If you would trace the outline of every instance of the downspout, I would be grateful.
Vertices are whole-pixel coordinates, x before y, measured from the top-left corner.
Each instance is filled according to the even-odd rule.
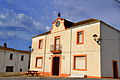
[[[44,77],[45,67],[45,63],[46,51],[46,46],[47,38],[47,34],[45,37],[45,44],[44,55],[44,64],[43,71],[43,75]]]
[[[70,34],[70,77],[71,75],[71,68],[72,70],[71,65],[71,60],[72,48],[72,29],[71,27]]]

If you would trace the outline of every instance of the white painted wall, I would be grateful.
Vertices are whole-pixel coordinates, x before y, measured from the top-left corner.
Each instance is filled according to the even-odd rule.
[[[102,77],[113,77],[113,65],[112,60],[116,60],[118,62],[119,76],[120,78],[120,39],[119,41],[120,37],[120,35],[119,37],[120,32],[116,31],[118,30],[113,29],[107,25],[103,23],[101,23],[101,40],[102,38],[101,43],[101,73]]]
[[[66,30],[54,33],[53,33],[46,35],[39,36],[32,39],[32,48],[34,49],[31,56],[31,70],[43,71],[44,68],[44,72],[49,72],[50,74],[52,67],[52,59],[50,59],[52,55],[56,55],[52,53],[50,51],[50,45],[54,45],[54,40],[55,36],[60,36],[60,42],[62,45],[62,50],[61,57],[62,55],[61,66],[61,74],[67,74],[74,75],[74,74],[78,75],[82,74],[84,75],[95,76],[100,77],[101,76],[100,60],[100,45],[97,44],[94,40],[92,36],[95,34],[100,35],[100,22],[86,25],[78,26],[72,29],[72,33],[71,34],[71,29]],[[73,70],[73,56],[76,55],[83,55],[81,54],[86,54],[87,56],[87,71],[85,71]],[[82,44],[76,45],[76,41],[77,35],[76,36],[77,31],[82,31],[80,30],[84,30],[84,44]],[[43,56],[43,68],[35,68],[36,58],[36,57],[40,57]],[[43,45],[44,47],[42,49],[38,49],[40,39],[43,39]],[[45,46],[46,44],[46,49],[45,51]],[[72,40],[70,40],[71,38],[72,35]],[[45,39],[46,39],[46,43],[45,44]],[[71,46],[71,50],[70,49]],[[71,55],[70,52],[71,51]],[[45,59],[45,62],[44,61]],[[45,67],[44,65],[45,64]]]
[[[102,23],[98,22],[97,23],[93,23],[85,25],[79,25],[73,28],[72,29],[72,33],[71,32],[71,29],[69,29],[49,34],[36,37],[32,39],[32,48],[35,50],[32,52],[31,59],[31,68],[29,69],[35,70],[47,72],[51,73],[52,67],[52,61],[51,56],[56,54],[51,53],[50,50],[50,45],[53,45],[55,36],[60,36],[60,40],[62,45],[62,50],[61,57],[62,55],[61,68],[61,74],[82,75],[81,74],[95,77],[113,77],[113,69],[112,60],[114,60],[118,61],[118,69],[120,66],[120,40],[117,39],[120,39],[120,33],[117,33],[119,32],[115,30]],[[83,55],[81,54],[86,54],[87,56],[87,71],[73,70],[73,56],[76,55]],[[81,31],[84,30],[84,44],[76,45],[76,35],[77,31]],[[40,57],[42,56],[43,58],[43,67],[41,68],[35,68],[36,58],[36,57]],[[93,35],[96,34],[97,34],[102,40],[100,45],[98,45],[96,41],[93,39]],[[43,39],[43,47],[42,49],[38,49],[39,41],[41,39]],[[119,77],[120,75],[120,68],[119,70]],[[72,34],[72,41],[71,38],[71,34]],[[71,51],[70,48],[70,44],[71,46]]]
[[[71,62],[71,75],[83,75],[94,76],[101,77],[101,69],[100,64],[101,66],[100,55],[100,45],[99,45],[94,41],[93,36],[94,34],[98,34],[96,35],[100,36],[100,23],[98,23],[100,22],[86,25],[79,26],[79,25],[75,28],[73,28],[72,33],[72,47]],[[73,70],[73,55],[83,55],[81,54],[86,54],[87,56],[87,71]],[[76,32],[78,31],[82,31],[80,30],[84,30],[84,44],[82,44],[76,45]]]
[[[6,66],[14,66],[13,72],[20,72],[20,68],[22,68],[22,72],[24,72],[28,70],[29,56],[29,52],[28,54],[15,52],[9,51],[0,50],[0,72],[6,72]],[[9,60],[10,56],[10,53],[13,54],[13,60]],[[24,59],[22,62],[21,59],[21,55],[24,55]]]

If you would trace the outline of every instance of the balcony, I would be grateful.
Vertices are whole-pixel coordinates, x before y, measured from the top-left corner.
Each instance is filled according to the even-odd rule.
[[[57,44],[55,45],[51,45],[50,48],[50,52],[53,53],[61,53],[62,51],[62,45],[61,44]]]

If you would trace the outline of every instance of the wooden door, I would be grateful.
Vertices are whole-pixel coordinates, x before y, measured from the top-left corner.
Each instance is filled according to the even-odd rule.
[[[60,61],[60,57],[53,57],[52,68],[52,75],[60,76],[59,75],[59,68],[60,64],[59,66]]]
[[[117,61],[113,61],[113,76],[114,78],[118,78],[118,68]]]

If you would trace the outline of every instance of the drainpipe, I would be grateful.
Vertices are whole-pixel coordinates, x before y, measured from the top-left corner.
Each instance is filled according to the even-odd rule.
[[[45,67],[45,63],[46,51],[46,46],[47,38],[47,34],[45,37],[45,44],[44,55],[44,64],[43,71],[43,75],[44,77]]]
[[[71,60],[72,48],[72,27],[70,30],[70,76],[71,74]]]

